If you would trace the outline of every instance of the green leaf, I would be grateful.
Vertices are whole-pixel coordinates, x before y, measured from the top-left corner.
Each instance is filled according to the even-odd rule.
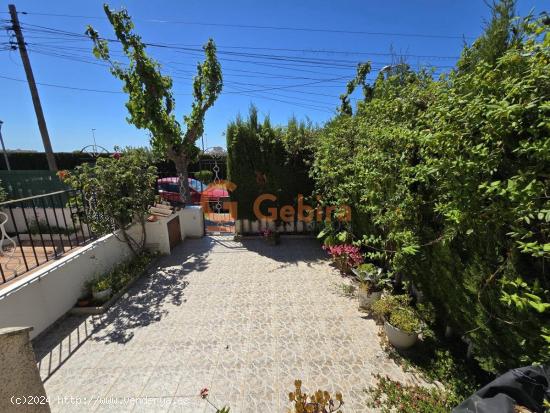
[[[542,313],[549,309],[550,307],[550,303],[540,303],[532,301],[529,301],[529,305],[534,308],[534,309],[540,313]]]

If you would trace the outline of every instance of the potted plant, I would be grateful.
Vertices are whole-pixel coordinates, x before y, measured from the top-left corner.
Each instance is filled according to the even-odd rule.
[[[406,349],[411,347],[416,343],[421,326],[421,321],[415,311],[410,305],[410,298],[406,295],[386,295],[372,305],[372,310],[375,315],[384,322],[384,329],[390,344],[399,349]]]
[[[348,274],[352,268],[356,267],[363,263],[363,257],[360,251],[360,248],[352,244],[339,244],[335,245],[324,245],[323,247],[331,256],[337,268],[344,274]]]
[[[99,301],[104,301],[110,297],[112,293],[111,282],[110,276],[106,275],[102,276],[96,278],[91,281],[91,288],[93,299]]]
[[[280,242],[280,236],[279,232],[271,230],[270,228],[265,228],[267,229],[263,230],[262,234],[267,243],[271,245],[278,245]]]
[[[379,300],[383,291],[390,285],[390,280],[386,273],[384,273],[382,269],[375,266],[371,263],[364,263],[351,270],[356,276],[360,284],[358,289],[359,307],[362,308],[369,308],[375,302]]]

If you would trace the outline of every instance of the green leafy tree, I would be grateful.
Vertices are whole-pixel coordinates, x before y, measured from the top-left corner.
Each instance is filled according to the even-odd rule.
[[[89,207],[86,216],[80,218],[86,220],[92,230],[96,234],[104,234],[113,232],[129,245],[130,249],[137,255],[142,251],[146,241],[145,230],[145,220],[148,208],[154,201],[154,185],[157,174],[156,167],[147,161],[151,158],[145,149],[126,149],[120,153],[116,153],[111,157],[99,157],[95,164],[84,163],[71,172],[61,170],[58,174],[63,181],[73,188],[80,189],[85,197],[76,197],[75,202],[87,202]],[[139,231],[128,231],[135,222],[139,225]]]
[[[306,123],[299,123],[295,119],[291,119],[289,127],[280,127],[272,126],[269,118],[259,119],[257,110],[253,105],[246,120],[238,116],[236,120],[228,125],[226,134],[227,140],[227,149],[228,179],[237,185],[231,193],[231,199],[238,203],[237,215],[239,219],[258,219],[253,211],[253,205],[258,196],[262,194],[273,194],[277,198],[271,206],[293,205],[297,207],[299,193],[305,196],[310,195],[313,188],[313,183],[308,175],[307,156],[309,143],[313,136],[313,131],[309,129]],[[263,202],[260,208],[263,214],[267,215],[270,202]]]
[[[197,65],[197,73],[193,82],[193,100],[191,113],[183,118],[184,127],[178,122],[174,113],[175,103],[172,91],[172,80],[169,76],[161,75],[160,64],[146,54],[146,45],[134,31],[134,24],[126,10],[114,11],[105,3],[104,10],[110,22],[128,60],[129,64],[125,66],[113,60],[109,50],[109,41],[100,37],[98,32],[90,25],[85,32],[94,42],[94,56],[108,63],[112,74],[123,82],[123,89],[128,95],[127,109],[129,113],[128,122],[141,129],[148,129],[151,134],[151,143],[154,149],[163,154],[174,163],[180,180],[180,190],[183,200],[191,202],[188,180],[188,164],[197,158],[199,151],[195,143],[204,133],[204,119],[207,111],[214,104],[222,89],[222,76],[221,67],[217,59],[215,43],[211,38],[203,48],[205,53],[205,60]]]
[[[352,115],[353,110],[350,101],[350,97],[358,86],[362,86],[364,98],[367,100],[371,98],[372,92],[372,88],[366,81],[366,76],[371,72],[371,65],[369,61],[365,63],[361,63],[357,66],[357,70],[356,77],[347,83],[345,93],[340,96],[341,103],[338,109],[339,113],[346,115]]]

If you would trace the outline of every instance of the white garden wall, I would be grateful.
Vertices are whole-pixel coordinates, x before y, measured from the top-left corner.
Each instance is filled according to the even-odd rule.
[[[0,289],[0,328],[19,326],[32,326],[31,338],[33,338],[52,324],[74,306],[77,300],[81,295],[86,281],[93,278],[97,274],[106,272],[122,261],[130,258],[131,253],[126,244],[119,240],[111,233],[55,261],[27,276],[23,276],[18,280]]]
[[[275,221],[259,220],[237,219],[235,225],[236,233],[246,235],[257,235],[268,228],[274,230],[277,228],[277,232],[289,234],[305,234],[312,233],[316,228],[316,222],[314,221],[308,223],[300,221],[285,223],[286,222],[281,223],[276,228]]]
[[[51,226],[57,226],[60,228],[68,228],[73,229],[74,224],[76,227],[77,235],[81,237],[81,232],[84,231],[85,236],[88,237],[88,228],[86,224],[81,225],[77,222],[73,223],[71,216],[71,209],[67,208],[44,208],[38,207],[34,209],[32,208],[27,208],[15,207],[12,209],[13,219],[8,209],[4,209],[0,212],[4,212],[8,218],[5,228],[8,233],[15,232],[15,227],[21,233],[27,233],[27,224],[30,226],[37,221],[44,223],[49,222]]]
[[[131,258],[131,252],[127,245],[111,233],[50,263],[30,274],[24,275],[7,285],[0,287],[0,328],[11,327],[33,327],[31,339],[38,335],[71,309],[82,294],[85,283],[97,275],[108,272],[116,265]],[[147,244],[148,249],[166,254],[170,252],[166,222],[174,218],[174,214],[167,218],[162,218],[156,222],[146,224]],[[200,208],[185,208],[175,213],[179,216],[182,241],[186,236],[197,237],[203,236],[203,214]],[[137,239],[141,238],[140,229],[137,225],[129,229],[130,235]]]

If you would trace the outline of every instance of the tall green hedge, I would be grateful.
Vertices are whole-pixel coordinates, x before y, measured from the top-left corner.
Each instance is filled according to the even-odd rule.
[[[48,170],[48,165],[46,155],[44,152],[8,152],[8,157],[10,164],[11,170]],[[89,153],[73,152],[56,152],[54,155],[59,169],[62,170],[66,169],[71,170],[77,166],[87,162],[93,161],[93,157]],[[0,155],[0,170],[7,170],[4,157]]]
[[[309,169],[302,152],[305,148],[296,144],[300,149],[293,146],[298,140],[290,133],[299,129],[294,120],[285,128],[271,126],[269,119],[264,119],[263,124],[259,122],[256,108],[252,107],[246,120],[238,118],[228,126],[226,135],[228,155],[227,161],[228,169],[228,180],[236,184],[236,188],[230,195],[232,200],[238,203],[237,215],[239,219],[256,219],[253,209],[254,202],[258,196],[266,193],[274,195],[278,198],[276,202],[267,201],[263,203],[261,210],[263,214],[268,214],[267,207],[280,207],[284,205],[291,205],[297,208],[297,198],[299,194],[309,197],[313,188],[313,183],[308,173]]]
[[[9,152],[8,155],[11,169],[15,171],[25,170],[26,171],[37,170],[48,171],[48,164],[45,152],[23,152]],[[75,152],[55,152],[55,157],[59,170],[73,170],[78,166],[87,163],[93,162],[94,158],[89,153]],[[189,171],[192,173],[201,170],[212,170],[214,163],[214,158],[209,154],[201,154],[197,160],[189,165]],[[155,164],[162,175],[176,175],[175,167],[171,161],[156,160]],[[225,156],[221,156],[217,161],[220,168],[219,177],[225,180],[226,174],[226,163]],[[4,157],[0,155],[0,170],[7,170]],[[102,154],[99,156],[111,156],[111,154]]]
[[[500,5],[485,35],[464,52],[457,68],[447,77],[435,81],[428,72],[392,71],[380,75],[353,115],[341,114],[328,123],[317,143],[313,171],[317,190],[331,203],[353,205],[353,233],[371,258],[388,269],[411,279],[435,305],[440,323],[450,327],[473,343],[474,355],[487,371],[499,371],[535,362],[550,363],[550,75],[550,41],[548,18],[522,20],[513,25],[508,1]]]

